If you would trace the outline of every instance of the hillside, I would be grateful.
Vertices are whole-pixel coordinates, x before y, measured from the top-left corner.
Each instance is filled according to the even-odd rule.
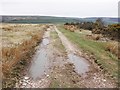
[[[105,17],[101,17],[102,18],[104,23],[107,24],[114,24],[118,23],[119,19],[118,21],[118,18]],[[95,22],[98,18],[101,18],[99,17],[90,17],[88,18],[84,18],[85,21]]]
[[[2,22],[7,23],[59,23],[74,22],[84,22],[89,21],[87,22],[92,22],[97,21],[95,20],[101,17],[94,17],[84,18],[80,18],[66,17],[59,17],[45,16],[2,16]],[[108,24],[106,25],[111,24],[118,23],[118,18],[103,17],[102,18],[105,24]]]
[[[78,18],[72,18],[62,17],[58,17],[44,16],[2,16],[2,20],[3,22],[14,23],[59,23],[72,22],[80,22],[80,19]]]

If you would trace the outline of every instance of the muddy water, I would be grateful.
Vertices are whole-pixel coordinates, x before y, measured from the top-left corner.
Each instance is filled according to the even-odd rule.
[[[48,45],[49,43],[49,39],[48,38],[44,38],[41,45],[43,44],[44,45]]]
[[[83,75],[87,72],[89,71],[89,63],[87,62],[88,61],[78,55],[78,53],[76,49],[75,47],[74,49],[74,47],[70,41],[58,30],[57,30],[56,26],[55,29],[58,34],[58,35],[60,38],[62,42],[62,43],[65,47],[68,54],[68,58],[70,62],[74,64],[75,68],[75,70],[78,74]]]
[[[44,74],[48,72],[49,64],[49,62],[47,54],[47,46],[49,43],[49,37],[47,32],[46,32],[41,43],[39,48],[36,54],[36,56],[34,56],[34,58],[30,68],[29,73],[30,77],[33,77],[31,78],[36,79],[43,76]]]
[[[50,71],[49,67],[51,66],[49,60],[50,62],[48,52],[49,47],[48,49],[48,47],[50,43],[49,38],[50,40],[50,31],[46,31],[43,37],[43,39],[39,46],[38,45],[38,49],[34,56],[30,66],[29,67],[27,71],[26,73],[25,71],[25,76],[21,78],[21,80],[17,83],[16,84],[16,88],[38,88],[43,87],[43,88],[47,86],[48,86],[49,82],[49,69]]]
[[[75,67],[75,71],[79,74],[83,74],[84,76],[85,72],[89,71],[89,67],[88,69],[89,66],[87,61],[83,58],[76,55],[72,53],[68,54],[68,57],[71,62],[74,63]]]

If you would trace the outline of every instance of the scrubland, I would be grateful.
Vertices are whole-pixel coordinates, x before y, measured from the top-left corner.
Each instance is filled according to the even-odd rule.
[[[36,46],[41,42],[43,34],[44,34],[44,31],[46,27],[45,25],[33,24],[0,24],[1,28],[0,30],[2,34],[1,35],[0,37],[2,38],[1,40],[1,44],[0,48],[1,46],[2,55],[2,59],[1,59],[2,61],[3,83],[5,86],[9,87],[9,85],[13,85],[9,82],[11,82],[11,78],[13,79],[15,77],[16,72],[21,70],[22,68],[23,70],[23,67],[19,67],[18,63],[19,64],[20,64],[24,66],[24,65],[26,62],[30,62],[30,58],[34,52]],[[15,69],[17,70],[13,71],[13,69],[15,70]],[[16,67],[19,68],[17,69],[16,69]],[[12,73],[12,77],[11,75]]]
[[[48,30],[46,29],[51,27],[50,25],[34,24],[0,24],[1,28],[0,30],[1,34],[0,36],[1,40],[0,45],[1,52],[2,70],[2,80],[3,88],[10,87],[14,87],[17,82],[19,82],[20,76],[21,78],[21,73],[23,73],[26,67],[30,65],[31,58],[32,58],[36,50],[36,47],[41,45],[39,43],[44,39],[43,37],[44,31],[48,31]],[[101,34],[92,33],[92,31],[78,28],[73,25],[72,26],[66,25],[57,25],[57,27],[68,39],[73,45],[74,46],[82,53],[81,56],[87,60],[89,60],[92,66],[93,65],[94,67],[94,63],[97,67],[97,68],[109,77],[116,80],[118,79],[118,57],[120,56],[118,52],[118,41],[109,39],[110,38],[105,37],[100,33]],[[52,41],[48,47],[50,47],[46,49],[53,51],[52,52],[46,52],[46,53],[50,54],[50,61],[52,57],[53,61],[53,62],[58,61],[58,67],[61,61],[57,60],[59,58],[64,62],[66,62],[63,60],[66,60],[67,56],[64,46],[61,41],[56,32],[54,31],[54,27],[49,31],[52,31],[50,36]],[[54,69],[54,71],[51,77],[62,75],[61,74],[62,71],[67,70],[65,74],[66,75],[70,75],[72,74],[70,73],[74,71],[72,68],[68,69],[61,70],[64,68],[65,67],[59,68],[58,69],[56,65]],[[69,79],[72,80],[74,84],[77,83],[75,82],[78,78],[75,79],[74,77],[77,77],[75,72],[74,73]],[[51,86],[49,87],[55,87],[59,85],[60,84],[52,80]],[[60,69],[60,73],[55,73],[59,71]],[[70,67],[73,67],[72,63]],[[63,77],[64,75],[64,73],[63,72]],[[65,77],[69,77],[67,76],[65,76]]]
[[[118,57],[120,56],[118,52],[118,42],[114,40],[110,40],[109,38],[104,37],[100,34],[92,34],[92,32],[88,30],[80,29],[82,30],[74,30],[74,32],[73,32],[70,30],[63,27],[65,26],[59,25],[58,26],[59,30],[72,42],[80,48],[78,49],[81,49],[84,53],[85,55],[85,53],[90,56],[89,59],[94,58],[94,62],[106,73],[107,73],[112,77],[118,79]]]

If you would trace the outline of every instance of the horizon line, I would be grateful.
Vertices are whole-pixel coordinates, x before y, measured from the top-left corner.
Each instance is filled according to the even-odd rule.
[[[102,18],[120,18],[117,16],[87,16],[83,17],[77,16],[68,16],[56,15],[35,15],[32,14],[30,15],[31,14],[27,15],[19,14],[21,15],[15,14],[17,15],[13,14],[14,15],[10,14],[8,15],[4,14],[6,15],[0,15],[1,16],[42,16],[55,17],[62,17],[75,18],[99,18],[97,17]]]

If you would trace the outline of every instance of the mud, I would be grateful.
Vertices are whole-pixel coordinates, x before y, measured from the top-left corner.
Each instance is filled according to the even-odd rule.
[[[69,61],[74,64],[75,68],[75,71],[79,74],[81,75],[86,74],[84,73],[89,71],[89,66],[90,66],[87,60],[86,60],[78,55],[79,52],[77,50],[71,43],[72,42],[68,41],[68,40],[60,31],[59,32],[55,26],[56,33],[57,32],[60,39],[61,39],[62,43],[65,47],[66,51],[67,52]]]
[[[49,36],[50,32],[48,31],[46,31],[43,37],[43,39],[41,43],[37,48],[38,48],[34,56],[33,55],[33,59],[27,71],[26,72],[24,77],[21,77],[21,79],[17,84],[16,82],[16,87],[19,88],[40,88],[44,87],[43,88],[49,85],[49,79],[48,81],[49,77],[49,69],[50,65],[48,52],[48,48],[50,41],[49,43],[50,35]]]
[[[83,58],[82,57],[78,57],[78,56],[72,53],[67,55],[69,56],[68,57],[71,62],[72,63],[73,63],[75,67],[75,71],[79,74],[81,75],[85,75],[85,73],[89,71],[89,65],[87,61]]]
[[[37,51],[33,58],[32,62],[26,73],[24,77],[21,77],[21,79],[16,85],[17,88],[112,88],[117,86],[112,82],[112,81],[105,77],[105,75],[90,63],[89,59],[86,60],[85,58],[81,57],[82,53],[79,50],[79,49],[74,46],[55,26],[51,25],[46,31],[42,42],[39,46]],[[55,34],[59,34],[55,38],[50,36],[51,31],[52,32],[58,32]],[[62,49],[60,49],[61,44],[62,45],[65,47]]]
[[[77,48],[59,31],[56,27],[55,25],[54,27],[55,31],[57,32],[60,39],[61,39],[62,43],[64,46],[68,55],[68,60],[70,60],[75,68],[74,69],[77,75],[78,73],[81,77],[81,78],[77,80],[81,80],[79,81],[82,82],[81,87],[94,88],[92,87],[97,88],[112,88],[117,87],[116,82],[115,84],[114,80],[111,79],[106,76],[103,72],[98,69],[100,68],[94,67],[94,64],[90,62],[92,61],[89,59],[82,58],[84,57],[81,51]]]
[[[47,37],[47,33],[46,32],[44,38],[43,36],[43,41],[42,41],[40,46],[36,54],[36,56],[34,56],[33,61],[30,67],[29,73],[30,77],[32,77],[34,79],[40,78],[42,76],[47,72],[48,72],[50,64],[49,66],[49,59],[47,55],[47,46],[49,43],[49,37]]]

